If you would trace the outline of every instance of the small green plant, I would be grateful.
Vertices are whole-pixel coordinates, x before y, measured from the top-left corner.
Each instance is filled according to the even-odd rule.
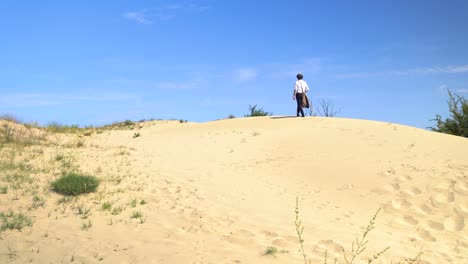
[[[32,222],[31,218],[26,215],[22,213],[15,213],[11,210],[10,209],[7,213],[1,212],[0,213],[0,231],[4,231],[8,229],[14,230],[13,229],[21,230],[25,227],[28,226],[32,226]]]
[[[52,183],[52,187],[55,192],[66,195],[70,195],[74,196],[87,193],[95,192],[99,184],[99,180],[96,177],[92,176],[83,175],[75,172],[71,172],[63,175],[58,179]]]
[[[8,186],[0,186],[0,194],[6,194],[8,191]]]
[[[263,254],[264,255],[270,255],[276,257],[276,256],[278,253],[278,249],[276,247],[270,246],[268,247],[267,247]]]
[[[140,203],[140,205],[144,205],[148,203],[144,200],[141,200]]]
[[[138,132],[136,133],[134,133],[133,138],[136,138],[141,136],[142,135]]]
[[[73,197],[64,197],[60,198],[57,202],[59,204],[65,204],[71,202],[73,199]]]
[[[87,208],[83,206],[85,205],[81,205],[76,208],[77,210],[78,215],[80,215],[82,219],[87,219],[89,217],[91,210],[91,208]]]
[[[136,211],[132,213],[131,218],[133,219],[137,219],[142,217],[143,216],[141,212],[137,211]]]
[[[257,105],[251,106],[249,104],[249,113],[243,116],[247,117],[262,116],[271,116],[272,114],[271,112],[267,112],[262,109],[264,108],[257,108]]]
[[[35,208],[40,207],[38,206],[44,207],[45,203],[45,200],[41,197],[37,195],[34,195],[33,198],[33,203],[32,207]]]
[[[103,211],[110,211],[112,206],[109,202],[104,202],[101,207]]]
[[[133,199],[130,203],[131,207],[133,207],[133,208],[137,206],[138,202],[137,199]]]
[[[146,220],[141,212],[137,211],[134,211],[131,216],[131,219],[139,219],[141,224],[143,224]]]
[[[121,207],[114,207],[112,210],[111,214],[114,215],[119,215],[123,210],[123,208]]]
[[[92,223],[89,219],[87,223],[85,222],[82,223],[82,225],[81,229],[87,231],[92,227]]]

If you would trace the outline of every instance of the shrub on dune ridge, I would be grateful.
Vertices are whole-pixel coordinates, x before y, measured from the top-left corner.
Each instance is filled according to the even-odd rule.
[[[67,173],[62,176],[58,179],[52,183],[52,187],[55,192],[66,195],[70,195],[74,196],[87,193],[95,192],[99,184],[99,180],[96,177],[79,174],[80,173],[70,172],[72,173]]]
[[[264,111],[263,108],[257,108],[257,105],[251,106],[249,104],[249,113],[244,116],[246,117],[263,116],[270,116],[274,113]]]
[[[448,89],[449,100],[447,102],[449,107],[450,117],[443,120],[440,115],[436,115],[436,118],[431,120],[436,122],[435,127],[429,127],[433,131],[464,137],[468,137],[468,100],[465,98],[456,94],[454,94]]]

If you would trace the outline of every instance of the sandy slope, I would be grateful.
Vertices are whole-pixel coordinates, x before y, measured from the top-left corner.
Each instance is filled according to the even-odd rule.
[[[446,135],[389,123],[333,118],[280,118],[260,117],[216,121],[202,124],[162,121],[145,123],[140,130],[110,131],[84,138],[85,146],[78,149],[47,147],[40,163],[50,162],[58,152],[71,156],[82,171],[96,175],[103,180],[98,193],[82,197],[66,206],[57,203],[61,196],[50,192],[44,187],[45,207],[30,211],[35,225],[22,231],[6,231],[0,235],[0,263],[10,261],[14,263],[173,263],[304,263],[294,226],[296,197],[299,197],[300,215],[304,227],[305,250],[314,263],[322,263],[325,250],[342,261],[343,249],[350,251],[352,239],[360,235],[378,208],[383,208],[376,220],[376,229],[371,232],[366,257],[388,246],[392,246],[376,263],[394,263],[402,258],[415,256],[422,246],[424,253],[422,263],[468,263],[468,139]],[[0,194],[0,210],[24,208],[28,201],[14,201],[9,194]],[[261,255],[269,245],[287,251],[274,257]],[[78,205],[92,209],[88,219],[83,219],[75,213]],[[114,214],[100,208],[105,201],[122,210]],[[136,211],[142,212],[144,222],[129,217]],[[57,174],[42,175],[42,187]],[[8,246],[16,248],[16,257],[8,256]],[[89,220],[94,225],[87,231],[80,229]],[[132,137],[138,131],[141,137]],[[148,203],[140,205],[141,199]]]

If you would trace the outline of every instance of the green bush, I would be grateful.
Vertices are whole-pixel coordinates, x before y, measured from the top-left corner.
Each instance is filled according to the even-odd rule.
[[[52,187],[55,192],[66,195],[73,195],[73,196],[82,194],[87,193],[95,192],[99,184],[99,180],[93,176],[82,175],[78,173],[72,172],[63,175],[58,179],[52,183]]]
[[[436,115],[436,118],[431,121],[436,121],[436,127],[429,127],[433,131],[464,137],[468,137],[468,100],[465,98],[456,94],[452,94],[451,90],[448,90],[449,99],[447,103],[449,107],[450,117],[443,120],[440,115]]]
[[[247,117],[262,116],[271,116],[272,114],[271,112],[267,112],[262,109],[264,108],[261,108],[257,109],[257,105],[251,106],[249,104],[249,113],[243,116]]]

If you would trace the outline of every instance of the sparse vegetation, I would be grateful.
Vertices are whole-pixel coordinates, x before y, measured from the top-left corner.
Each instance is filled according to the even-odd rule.
[[[0,213],[0,220],[1,224],[0,227],[0,231],[4,231],[8,229],[12,229],[21,230],[25,227],[28,226],[32,226],[32,222],[31,218],[26,215],[22,213],[16,213],[11,210],[10,209],[7,213],[1,212]]]
[[[133,138],[136,138],[141,136],[142,135],[138,132],[136,133],[134,133]]]
[[[101,207],[102,210],[105,211],[110,211],[112,206],[109,202],[104,202]]]
[[[262,116],[270,116],[274,113],[264,111],[263,108],[257,108],[257,105],[251,106],[249,104],[249,113],[243,116],[247,117]]]
[[[379,208],[367,226],[363,234],[360,238],[358,236],[352,243],[351,249],[348,254],[343,248],[343,258],[346,264],[351,264],[356,263],[357,258],[361,256],[367,248],[368,243],[367,236],[375,227],[375,221],[380,210]],[[299,200],[296,196],[296,206],[295,211],[296,219],[295,221],[296,233],[299,239],[300,251],[303,256],[304,260],[304,264],[312,264],[311,259],[308,259],[307,255],[304,249],[304,240],[303,235],[304,227],[299,217]],[[415,258],[406,258],[396,263],[401,264],[413,264],[420,263],[423,253],[421,249]],[[367,263],[370,264],[377,260],[384,253],[389,250],[390,247],[387,247],[382,250],[376,253],[371,257],[367,257]],[[324,264],[327,264],[328,258],[327,253],[325,251]],[[339,263],[338,259],[334,258],[334,263]]]
[[[464,137],[468,137],[468,100],[461,96],[453,93],[448,89],[449,100],[447,102],[449,108],[450,116],[443,121],[441,115],[436,115],[436,118],[431,121],[436,121],[436,125],[429,128],[433,131]]]
[[[78,125],[64,125],[54,121],[53,122],[49,122],[45,127],[46,130],[53,133],[76,133],[82,130]]]
[[[44,198],[41,197],[37,195],[34,195],[33,198],[33,203],[32,207],[35,208],[40,207],[44,207],[45,203],[45,202]]]
[[[136,211],[132,213],[131,218],[133,219],[137,219],[142,217],[143,216],[141,212],[137,211]]]
[[[114,207],[112,210],[111,214],[114,215],[119,215],[124,209],[125,208],[119,207]]]
[[[12,114],[6,113],[5,114],[1,114],[0,116],[0,120],[3,120],[17,124],[21,124],[22,123],[20,119],[16,116]]]
[[[81,206],[76,207],[78,215],[80,215],[82,219],[86,219],[90,216],[91,208],[87,208],[83,205],[79,205]]]
[[[141,212],[137,211],[134,211],[131,216],[132,219],[139,219],[141,224],[143,224],[146,220],[146,219]]]
[[[82,225],[81,229],[87,231],[93,226],[91,221],[89,219],[88,222],[83,222]]]
[[[24,184],[31,184],[33,181],[32,177],[28,174],[27,174],[23,171],[19,171],[17,172],[10,172],[3,177],[3,180],[6,182],[10,183],[10,185],[13,189],[17,190],[18,189]]]
[[[55,192],[66,195],[70,195],[74,196],[87,193],[95,192],[99,184],[99,180],[96,177],[92,176],[83,175],[75,172],[71,172],[63,175],[58,179],[52,183],[52,187]]]
[[[337,115],[341,110],[336,108],[334,102],[328,99],[321,99],[319,103],[319,107],[317,108],[316,109],[319,115],[325,117],[333,117]]]
[[[268,246],[270,247],[267,247],[263,253],[263,255],[267,256],[271,256],[275,257],[279,254],[281,253],[285,253],[289,252],[285,250],[280,250],[277,248],[273,246]]]
[[[270,255],[276,257],[276,256],[278,253],[278,249],[276,247],[270,246],[268,247],[267,247],[263,254],[264,255]]]

